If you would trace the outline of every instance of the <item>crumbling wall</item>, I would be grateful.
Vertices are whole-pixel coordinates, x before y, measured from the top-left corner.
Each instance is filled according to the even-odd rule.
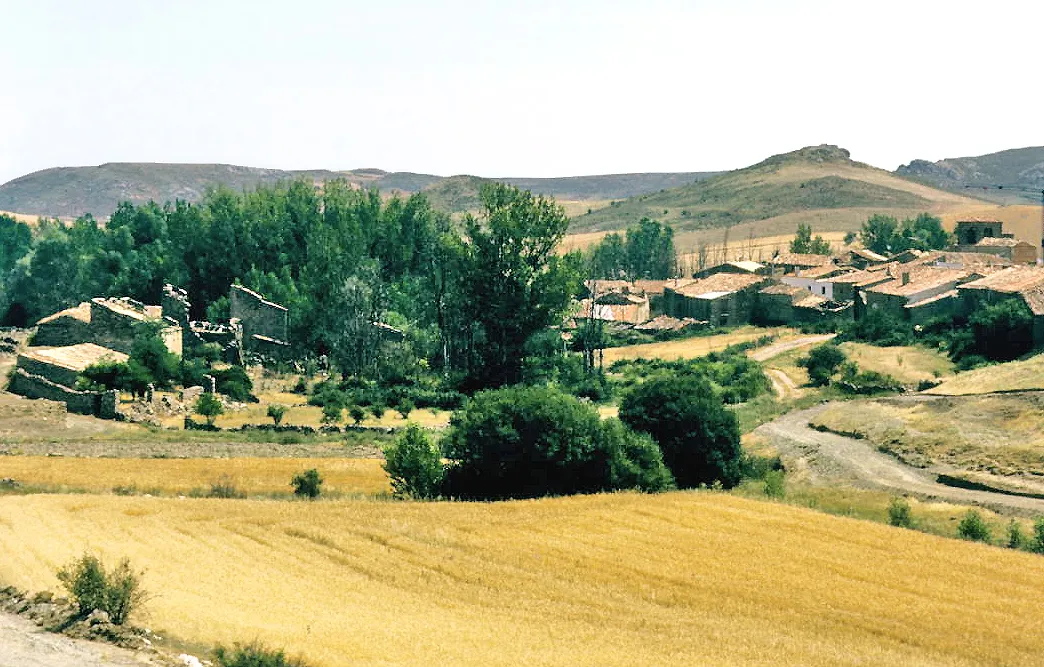
[[[59,347],[91,342],[91,324],[71,316],[62,316],[38,325],[31,344],[38,346]]]
[[[259,294],[239,285],[232,285],[229,296],[231,319],[240,321],[242,328],[244,345],[252,350],[255,344],[255,335],[285,343],[288,339],[288,310],[283,306],[266,300]]]
[[[87,415],[101,414],[101,396],[100,392],[84,391],[77,391],[51,381],[45,377],[28,372],[23,368],[19,367],[13,372],[8,388],[9,392],[17,394],[33,399],[45,399],[64,403],[70,412]]]
[[[69,387],[75,386],[80,372],[20,354],[17,359],[16,366],[29,374],[45,378],[51,382]]]

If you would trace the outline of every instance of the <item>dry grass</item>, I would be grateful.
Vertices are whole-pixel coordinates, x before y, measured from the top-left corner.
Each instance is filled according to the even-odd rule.
[[[1025,360],[993,365],[961,373],[925,393],[947,395],[962,395],[981,394],[999,391],[1015,391],[1044,389],[1044,353]]]
[[[890,375],[906,385],[915,385],[921,381],[939,379],[954,375],[954,365],[947,356],[939,352],[915,346],[880,347],[860,343],[846,342],[840,346],[852,361],[856,362],[860,368]]]
[[[27,486],[106,493],[117,487],[131,488],[143,493],[178,495],[201,489],[206,492],[212,484],[228,481],[239,490],[250,495],[291,493],[290,481],[293,475],[309,468],[317,468],[324,478],[324,491],[342,494],[378,494],[390,491],[387,475],[383,471],[380,460],[370,459],[244,457],[219,459],[212,458],[202,459],[74,458],[29,456],[5,456],[0,459],[0,477],[10,477]]]
[[[913,465],[924,466],[942,462],[965,470],[1005,475],[1044,475],[1044,396],[1013,394],[981,397],[956,397],[914,402],[889,400],[859,401],[835,404],[815,417],[813,423],[833,431],[859,434],[875,446]]]
[[[269,424],[273,422],[267,415],[268,405],[273,404],[285,405],[288,409],[281,423],[285,425],[310,426],[318,429],[322,424],[322,408],[308,405],[304,396],[294,394],[273,392],[258,395],[259,403],[249,404],[242,410],[229,411],[215,419],[215,425],[224,428],[237,428],[247,424]],[[411,421],[426,427],[436,428],[448,425],[451,412],[426,408],[416,409],[409,414],[408,420],[389,407],[381,418],[377,420],[367,409],[367,416],[360,424],[366,426],[400,427]],[[348,415],[344,414],[341,424],[352,423]],[[180,423],[180,418],[175,418],[171,424]]]
[[[765,328],[750,326],[743,326],[725,334],[694,337],[670,341],[609,348],[604,349],[604,362],[606,366],[620,359],[655,358],[669,360],[694,358],[702,356],[711,352],[723,350],[730,345],[752,341],[768,335],[777,335],[782,340],[801,335],[798,331],[787,327]]]
[[[111,559],[126,556],[145,571],[145,586],[158,594],[150,604],[150,625],[194,641],[227,643],[255,638],[305,655],[317,665],[503,665],[855,664],[928,665],[1027,664],[1039,661],[1044,645],[1039,603],[1044,593],[1044,558],[704,491],[648,496],[621,494],[490,504],[236,501],[60,496],[0,498],[0,579],[27,589],[56,588],[54,569],[88,547]]]

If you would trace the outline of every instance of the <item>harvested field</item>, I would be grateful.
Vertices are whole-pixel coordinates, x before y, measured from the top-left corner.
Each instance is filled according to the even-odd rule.
[[[715,351],[720,351],[731,345],[753,341],[765,336],[774,335],[783,338],[800,336],[800,331],[785,327],[767,328],[744,326],[725,334],[693,337],[670,341],[609,348],[604,349],[604,362],[606,366],[620,359],[656,358],[667,360],[696,358]]]
[[[174,495],[208,491],[213,484],[232,484],[238,491],[251,495],[286,494],[291,492],[290,481],[293,475],[309,468],[317,468],[324,479],[324,492],[348,495],[360,494],[371,495],[389,492],[391,487],[378,459],[340,458],[255,458],[251,457],[190,459],[82,458],[24,456],[0,456],[0,478],[13,478],[25,487],[104,493],[117,489],[127,492]]]
[[[993,365],[961,373],[926,392],[930,394],[947,395],[969,395],[1005,391],[1044,390],[1044,354],[1039,354],[1028,359]]]
[[[954,365],[947,356],[939,352],[916,346],[883,347],[851,342],[846,342],[840,346],[852,361],[856,362],[861,369],[887,374],[895,378],[905,385],[916,385],[920,382],[942,379],[952,376],[954,372]]]
[[[124,556],[146,571],[144,584],[157,594],[150,604],[150,627],[193,641],[226,643],[254,638],[301,653],[316,665],[500,665],[857,664],[952,665],[1034,663],[1044,651],[1044,618],[1033,612],[1044,593],[1044,558],[705,491],[650,496],[620,494],[502,503],[283,502],[65,496],[29,496],[0,498],[0,579],[30,589],[55,588],[54,569],[88,547],[109,558]]]

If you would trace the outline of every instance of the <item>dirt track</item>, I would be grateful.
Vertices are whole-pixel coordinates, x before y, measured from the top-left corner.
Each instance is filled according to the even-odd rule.
[[[748,356],[755,361],[763,362],[788,351],[802,347],[826,342],[833,339],[838,334],[821,334],[808,336],[788,341],[772,344],[752,351]]]
[[[988,507],[1013,509],[1021,512],[1044,513],[1044,500],[984,491],[961,489],[937,483],[933,473],[908,466],[889,456],[875,450],[865,441],[814,430],[808,426],[810,419],[828,406],[822,405],[810,409],[793,412],[757,428],[754,433],[767,438],[789,465],[801,470],[807,470],[813,481],[844,480],[860,485],[955,502],[976,504]]]
[[[155,657],[119,648],[106,644],[76,639],[44,631],[27,619],[0,612],[0,667],[156,667],[167,663],[156,661]]]

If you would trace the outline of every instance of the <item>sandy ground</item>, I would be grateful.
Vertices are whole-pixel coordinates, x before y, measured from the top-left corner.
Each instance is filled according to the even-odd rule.
[[[156,667],[171,663],[162,661],[154,656],[115,647],[107,644],[76,639],[44,631],[32,622],[15,615],[0,613],[0,667]]]
[[[793,469],[806,471],[814,482],[835,482],[840,481],[965,504],[976,504],[991,508],[1000,508],[1034,514],[1044,514],[1044,500],[998,493],[957,488],[938,483],[935,472],[907,466],[892,457],[877,451],[865,441],[815,430],[809,427],[809,420],[830,404],[825,404],[810,409],[792,412],[753,431],[768,440]]]

